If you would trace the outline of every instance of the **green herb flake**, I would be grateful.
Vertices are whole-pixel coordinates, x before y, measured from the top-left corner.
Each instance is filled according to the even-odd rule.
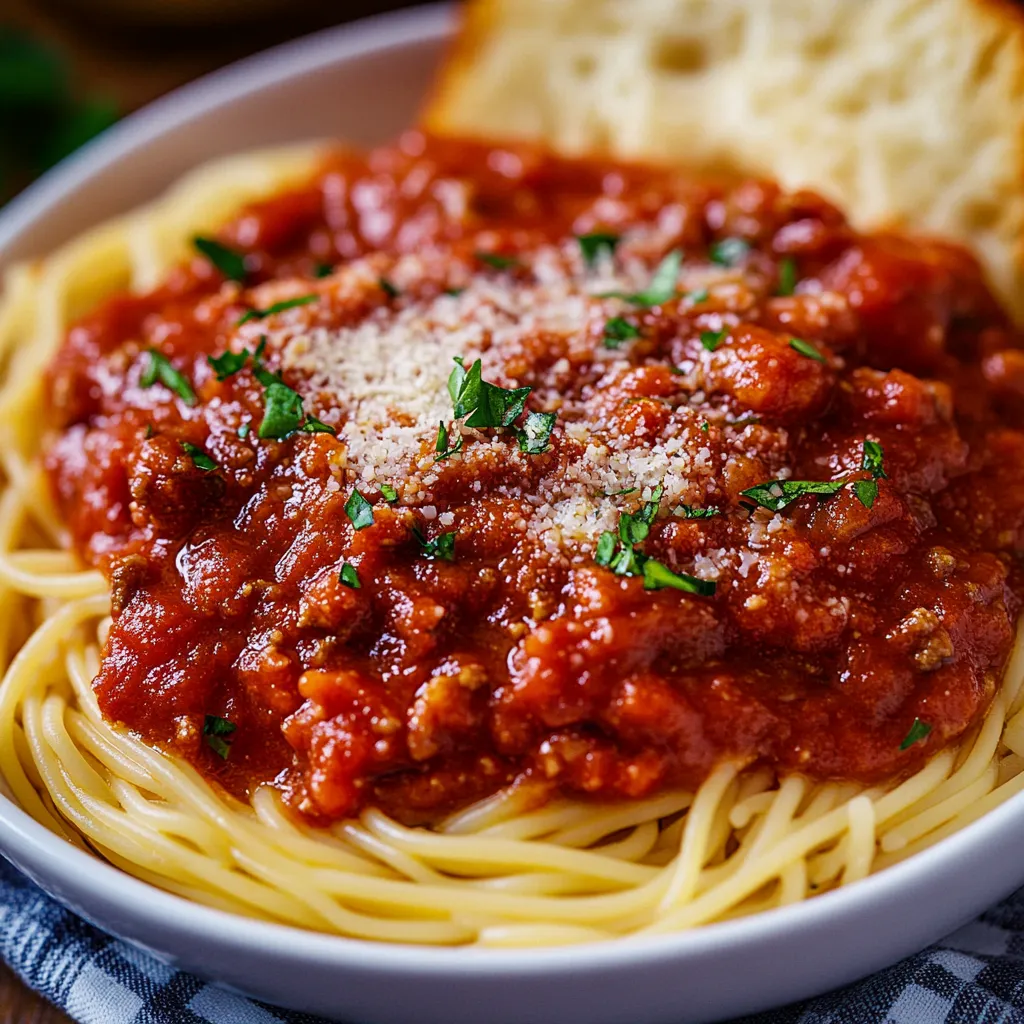
[[[523,429],[515,431],[520,451],[530,455],[538,455],[548,450],[551,436],[557,417],[556,413],[532,412],[527,415]]]
[[[339,579],[342,584],[352,589],[361,589],[361,583],[358,576],[357,570],[349,562],[345,562],[343,565],[339,575]]]
[[[633,486],[616,491],[610,492],[603,492],[601,496],[608,497],[624,496],[636,492],[638,488]]]
[[[474,254],[477,260],[497,270],[506,270],[521,266],[520,261],[515,257],[487,252],[479,251]]]
[[[702,580],[696,577],[683,573],[676,573],[660,562],[652,558],[644,560],[643,567],[644,590],[656,590],[670,588],[701,596],[714,596],[717,585],[715,580]]]
[[[693,304],[700,304],[708,300],[709,296],[709,292],[707,288],[702,288],[686,294],[687,300]]]
[[[454,562],[455,556],[454,552],[456,536],[456,531],[450,531],[442,533],[432,539],[428,539],[418,528],[414,526],[412,532],[421,547],[421,552],[425,557]]]
[[[450,446],[450,431],[442,420],[439,424],[437,438],[435,444],[436,455],[434,461],[438,462],[462,450],[464,442],[464,439],[460,433],[458,440],[454,446]]]
[[[619,576],[643,576],[645,589],[652,590],[672,588],[702,596],[714,595],[716,585],[714,581],[705,581],[689,575],[676,573],[661,563],[637,550],[636,545],[641,543],[649,536],[650,527],[657,515],[664,488],[658,486],[649,502],[644,503],[636,513],[621,513],[617,534],[610,531],[603,532],[596,547],[594,557],[596,563]]]
[[[446,296],[457,297],[463,294],[467,290],[463,287],[453,287],[444,289],[443,292]]]
[[[213,239],[196,235],[192,240],[193,247],[210,262],[226,278],[240,283],[245,281],[247,274],[245,256]]]
[[[238,426],[237,435],[240,439],[246,439],[249,435],[251,431],[251,425],[248,421]]]
[[[700,340],[702,345],[707,351],[712,352],[716,351],[726,336],[727,332],[726,327],[718,331],[703,331],[700,336]]]
[[[532,389],[528,387],[505,389],[482,380],[482,364],[478,358],[467,371],[461,357],[455,357],[456,365],[449,378],[448,389],[453,402],[455,419],[466,417],[466,425],[474,428],[497,427],[508,427],[523,413],[526,400]]]
[[[609,567],[619,542],[616,534],[605,530],[601,535],[598,542],[595,553],[595,560],[597,564],[603,567]]]
[[[797,281],[797,268],[795,262],[792,258],[786,257],[780,261],[778,269],[778,285],[777,294],[781,296],[792,296],[795,292]]]
[[[242,352],[236,353],[229,350],[216,357],[208,356],[207,361],[215,373],[217,380],[222,382],[242,369],[248,361],[249,353],[247,349],[243,349]]]
[[[879,490],[877,480],[888,477],[884,467],[884,454],[882,446],[876,441],[866,439],[863,443],[861,468],[871,474],[872,479],[867,481],[862,480],[854,482],[852,486],[855,494],[861,504],[870,509],[877,498]]]
[[[713,507],[703,508],[681,504],[676,508],[676,514],[686,519],[705,519],[715,517],[722,514],[720,509]]]
[[[146,429],[144,435],[144,439],[148,439],[152,438],[155,434],[155,429],[152,423],[147,423]]]
[[[700,426],[701,432],[708,433],[710,429],[710,423],[707,421],[703,421]]]
[[[827,362],[826,358],[810,343],[802,339],[794,337],[790,339],[789,345],[793,350],[806,357],[823,364]]]
[[[773,480],[744,490],[740,494],[756,505],[775,512],[781,511],[800,498],[810,494],[826,497],[834,495],[846,485],[846,480],[826,481],[809,481]]]
[[[399,289],[394,285],[385,277],[379,277],[378,282],[379,286],[390,299],[394,299],[399,297],[401,293]]]
[[[709,257],[712,262],[722,266],[731,268],[740,265],[748,254],[751,248],[749,243],[743,239],[736,237],[730,237],[718,241],[712,244],[709,249]]]
[[[905,751],[918,742],[925,740],[931,734],[933,726],[915,717],[913,724],[899,747],[900,751]]]
[[[319,433],[326,433],[333,436],[336,435],[336,429],[320,420],[311,414],[307,414],[301,428],[303,432],[312,434]]]
[[[626,341],[641,337],[638,329],[622,317],[613,317],[606,322],[602,341],[605,348],[612,349],[618,349]]]
[[[320,279],[330,276],[334,272],[334,268],[332,264],[324,262],[319,262],[314,266],[313,275],[315,278]]]
[[[320,299],[319,294],[309,294],[294,298],[279,301],[264,309],[249,309],[236,321],[236,326],[241,326],[253,320],[260,320],[287,310],[307,305]]]
[[[887,478],[887,474],[884,468],[884,452],[882,447],[878,442],[868,439],[863,442],[862,457],[862,469],[871,473],[874,479]]]
[[[361,530],[372,525],[374,521],[373,507],[361,494],[357,488],[353,490],[345,505],[345,511],[356,531]]]
[[[878,495],[878,485],[876,480],[868,481],[856,481],[853,485],[853,490],[856,497],[866,508],[871,509]]]
[[[204,721],[203,734],[210,749],[221,758],[226,760],[230,754],[231,744],[229,738],[237,731],[237,726],[227,719],[213,715],[206,715]]]
[[[158,382],[177,394],[186,405],[194,406],[197,400],[194,390],[186,377],[172,365],[168,359],[155,349],[148,349],[145,354],[146,359],[140,378],[140,386],[147,388]]]
[[[381,485],[381,493],[386,502],[390,503],[394,503],[398,501],[398,491],[391,485],[386,483]]]
[[[592,267],[597,261],[603,252],[612,257],[621,238],[618,234],[603,232],[592,232],[592,233],[576,236],[584,262],[588,267]]]
[[[193,444],[187,441],[180,441],[180,446],[185,453],[189,455],[194,465],[199,469],[205,472],[210,472],[218,469],[218,465],[214,459],[200,447]]]
[[[283,439],[301,428],[304,419],[302,398],[292,389],[276,378],[266,384],[264,395],[265,408],[263,417],[258,429],[258,437],[263,438]]]
[[[658,306],[667,303],[675,297],[683,255],[681,249],[675,249],[666,255],[655,270],[647,290],[625,296],[626,300],[637,306]]]

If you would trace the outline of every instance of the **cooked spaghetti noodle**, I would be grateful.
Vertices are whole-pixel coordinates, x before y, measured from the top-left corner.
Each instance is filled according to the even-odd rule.
[[[0,318],[4,384],[0,399],[4,482],[0,505],[0,624],[4,674],[0,692],[0,771],[17,803],[49,828],[146,882],[211,906],[314,930],[392,942],[518,946],[569,943],[678,930],[786,904],[859,880],[942,839],[1024,788],[1024,646],[1018,640],[987,713],[913,771],[883,783],[820,781],[746,757],[722,757],[696,788],[667,784],[631,800],[613,792],[595,799],[557,792],[531,774],[423,827],[404,825],[371,803],[331,824],[301,817],[273,784],[254,785],[249,803],[208,779],[186,757],[105,718],[93,687],[112,620],[108,579],[74,555],[40,462],[44,371],[72,322],[118,289],[150,290],[185,257],[190,237],[213,229],[245,205],[310,173],[311,156],[291,153],[248,157],[201,170],[153,206],[96,229],[38,265],[17,267],[9,273]]]

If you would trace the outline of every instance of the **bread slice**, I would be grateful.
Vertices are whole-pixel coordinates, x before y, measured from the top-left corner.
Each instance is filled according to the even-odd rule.
[[[861,229],[895,226],[963,241],[981,256],[994,286],[1017,316],[1024,321],[1024,12],[1008,0],[470,0],[463,25],[422,120],[426,129],[439,134],[541,141],[564,153],[606,155],[770,176],[789,188],[810,187],[835,200]]]

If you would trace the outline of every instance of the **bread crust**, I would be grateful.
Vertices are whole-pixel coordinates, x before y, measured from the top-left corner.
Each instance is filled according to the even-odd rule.
[[[811,187],[837,202],[861,230],[891,227],[953,239],[973,248],[983,262],[994,288],[1019,322],[1024,323],[1024,11],[1011,0],[764,0],[526,0],[471,0],[422,116],[422,127],[436,134],[540,142],[560,152],[674,164],[702,172],[736,172],[773,177],[789,188]]]

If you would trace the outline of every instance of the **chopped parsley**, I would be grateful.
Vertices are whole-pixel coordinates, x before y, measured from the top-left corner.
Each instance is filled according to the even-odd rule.
[[[361,589],[361,584],[357,571],[349,562],[345,562],[343,565],[339,575],[339,579],[342,584],[352,589]]]
[[[412,532],[421,547],[421,553],[426,557],[449,561],[454,561],[454,551],[456,536],[456,531],[449,531],[440,534],[436,537],[428,540],[425,536],[417,527],[413,525]]]
[[[701,432],[708,433],[710,428],[710,423],[706,420],[701,423],[700,428]]]
[[[199,469],[205,472],[210,472],[219,468],[217,462],[202,448],[187,441],[179,441],[180,446],[185,453],[189,455],[194,465]]]
[[[592,232],[592,233],[576,236],[584,262],[588,266],[593,266],[604,251],[609,256],[613,255],[621,237],[617,234],[606,232]]]
[[[331,275],[335,269],[331,263],[319,262],[315,265],[313,272],[315,278],[321,279]]]
[[[709,250],[709,257],[711,261],[719,265],[732,268],[738,266],[745,258],[750,250],[750,244],[743,239],[736,237],[730,237],[718,241],[712,244]]]
[[[871,480],[854,482],[853,487],[854,493],[864,506],[871,509],[878,495],[878,479],[887,478],[883,463],[884,452],[881,445],[877,442],[868,439],[863,442],[862,470],[869,472],[872,476]]]
[[[918,742],[925,740],[931,734],[933,726],[915,717],[913,724],[899,747],[900,751],[905,751]]]
[[[147,360],[143,368],[140,378],[140,385],[145,388],[151,387],[158,382],[177,394],[187,406],[194,406],[196,402],[196,395],[187,378],[171,364],[169,360],[155,349],[148,349],[145,354]]]
[[[856,497],[866,508],[871,509],[878,495],[878,487],[877,480],[862,481],[855,481],[852,486]]]
[[[379,277],[378,282],[379,286],[390,299],[394,299],[400,296],[401,291],[385,277]]]
[[[723,328],[718,331],[703,331],[700,336],[700,340],[703,347],[710,352],[714,352],[719,346],[724,339],[727,333],[727,328]]]
[[[827,497],[835,495],[846,485],[846,479],[831,481],[811,481],[773,480],[747,489],[741,492],[741,496],[749,499],[753,504],[775,512],[781,511],[805,495],[811,494]]]
[[[317,433],[327,433],[331,435],[336,435],[335,428],[323,422],[311,414],[307,414],[301,428],[303,432],[312,434]]]
[[[279,380],[273,379],[265,386],[264,397],[265,408],[263,418],[258,429],[258,437],[265,438],[283,439],[300,428],[304,419],[302,398],[292,389]]]
[[[684,255],[680,249],[674,249],[664,257],[655,270],[648,287],[640,292],[623,296],[630,303],[640,306],[656,306],[664,304],[672,300],[676,294],[679,273]]]
[[[214,371],[217,380],[222,382],[242,369],[246,364],[250,354],[246,348],[238,353],[228,350],[218,357],[208,356],[207,361]]]
[[[238,252],[210,238],[199,236],[195,236],[192,240],[193,245],[225,278],[238,282],[245,282],[247,273],[244,254]]]
[[[263,438],[283,439],[298,430],[308,433],[328,433],[335,436],[337,430],[312,415],[304,414],[303,401],[300,395],[284,383],[278,375],[267,370],[263,365],[261,359],[266,343],[266,336],[262,336],[254,353],[245,348],[239,353],[228,351],[217,357],[206,357],[219,382],[225,380],[245,367],[251,358],[253,375],[265,388],[264,394],[265,412],[258,429],[258,437]],[[248,423],[239,428],[238,437],[245,439],[251,430]]]
[[[228,738],[236,732],[237,726],[227,719],[213,715],[206,715],[204,721],[203,734],[210,749],[221,758],[226,760],[230,754],[231,742]]]
[[[691,303],[696,304],[702,303],[708,300],[709,296],[709,292],[707,288],[702,288],[689,293],[685,296]]]
[[[236,321],[236,326],[241,326],[253,320],[261,320],[269,316],[283,312],[290,309],[310,304],[319,300],[320,296],[316,294],[310,294],[294,298],[279,301],[263,309],[249,309]]]
[[[613,317],[605,323],[603,338],[603,347],[610,349],[617,349],[626,341],[640,337],[639,330],[622,317]]]
[[[801,497],[812,493],[824,499],[836,494],[851,481],[847,478],[830,481],[809,481],[773,480],[742,491],[740,496],[748,499],[749,503],[777,512],[783,510]],[[883,464],[883,449],[876,441],[864,440],[862,469],[872,473],[874,479],[870,481],[853,481],[852,488],[855,495],[865,507],[871,508],[877,495],[877,479],[886,476]]]
[[[437,438],[435,444],[436,455],[434,461],[440,461],[462,450],[465,441],[460,432],[458,440],[453,447],[450,444],[450,432],[442,420],[439,424]]]
[[[532,389],[528,387],[505,389],[482,380],[482,364],[478,358],[467,371],[461,357],[455,357],[456,366],[449,377],[448,388],[454,407],[454,415],[457,420],[466,417],[466,425],[470,427],[508,427],[520,416],[524,409],[526,400]]]
[[[660,562],[652,558],[647,558],[643,564],[644,589],[649,590],[654,590],[670,588],[701,596],[713,596],[717,585],[715,580],[703,580],[685,573],[676,573]]]
[[[381,485],[380,490],[386,502],[391,503],[397,502],[398,498],[398,494],[396,490],[392,485],[386,483]]]
[[[871,473],[874,479],[887,478],[887,474],[883,466],[884,452],[882,446],[876,441],[867,439],[863,442],[862,457],[862,469]]]
[[[466,370],[462,357],[454,357],[455,366],[448,380],[448,390],[452,400],[454,419],[464,419],[466,426],[477,428],[511,428],[522,452],[532,455],[540,454],[547,450],[557,415],[553,413],[530,412],[522,428],[512,426],[522,414],[532,387],[507,389],[482,380],[482,362],[478,359]],[[449,430],[442,421],[439,426],[435,448],[436,452],[435,461],[439,461],[460,450],[464,444],[461,434],[456,445],[451,447]]]
[[[777,294],[781,296],[791,296],[794,294],[797,282],[797,268],[795,262],[792,258],[786,257],[780,261],[778,269],[778,285]]]
[[[676,508],[676,514],[686,519],[703,519],[715,517],[722,514],[720,509],[712,507],[703,508],[681,504]]]
[[[146,430],[144,436],[145,439],[149,439],[153,437],[155,433],[154,427],[152,423],[147,423]]]
[[[452,297],[458,297],[467,290],[463,287],[453,287],[444,289],[443,294]]]
[[[538,455],[548,450],[551,436],[557,417],[557,413],[531,412],[527,415],[523,428],[515,431],[520,450],[529,455]]]
[[[790,339],[789,345],[793,350],[806,357],[814,360],[823,364],[827,362],[826,358],[810,343],[802,339],[794,337]]]
[[[595,562],[619,576],[642,576],[646,590],[672,588],[703,596],[714,595],[716,588],[716,581],[705,581],[689,575],[676,573],[660,562],[636,550],[636,546],[646,540],[658,511],[664,489],[657,487],[650,501],[644,503],[636,513],[621,513],[617,534],[608,530],[601,534],[595,552]]]
[[[515,257],[487,252],[479,251],[474,254],[476,259],[498,270],[505,270],[520,266],[520,261]]]
[[[345,511],[356,531],[361,530],[373,524],[374,520],[373,507],[361,494],[357,489],[353,490],[345,505]]]
[[[634,486],[611,492],[603,492],[602,496],[607,497],[612,497],[626,495],[636,492],[638,488]]]

